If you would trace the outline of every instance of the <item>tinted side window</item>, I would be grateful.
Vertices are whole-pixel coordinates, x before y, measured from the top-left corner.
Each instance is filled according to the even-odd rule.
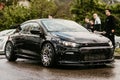
[[[25,34],[30,34],[30,30],[40,30],[39,24],[34,22],[30,22],[32,23],[28,23],[21,26],[22,27],[22,31],[21,32]]]
[[[40,30],[39,24],[37,23],[31,23],[30,26],[31,27],[30,30]]]
[[[29,24],[25,24],[21,26],[22,28],[21,33],[26,34],[28,33],[29,29]]]

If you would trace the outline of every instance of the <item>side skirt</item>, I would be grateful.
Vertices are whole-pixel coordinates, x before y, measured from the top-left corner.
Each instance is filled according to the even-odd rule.
[[[15,55],[19,58],[29,59],[36,60],[40,60],[40,54],[36,53],[32,51],[21,49],[18,50],[14,52],[18,53]]]

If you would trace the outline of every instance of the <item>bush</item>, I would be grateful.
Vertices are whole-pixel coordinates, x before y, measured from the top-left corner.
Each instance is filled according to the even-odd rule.
[[[74,0],[71,8],[71,12],[74,16],[74,19],[76,22],[84,24],[84,18],[87,17],[91,19],[94,19],[92,17],[93,13],[97,13],[100,17],[102,22],[102,31],[104,28],[104,24],[106,16],[104,10],[105,12],[105,8],[109,8],[114,12],[112,13],[115,17],[116,21],[116,34],[119,35],[120,35],[120,13],[119,15],[120,9],[120,4],[107,5],[106,3],[102,2],[102,0]]]
[[[32,19],[39,18],[43,18],[48,17],[49,14],[52,14],[50,15],[54,14],[54,11],[55,13],[57,8],[54,2],[53,1],[43,0],[45,1],[41,0],[31,0],[31,4],[29,8],[27,8],[22,6],[14,5],[6,6],[3,11],[0,12],[0,30],[12,28],[12,26],[10,25],[19,24],[27,20]]]

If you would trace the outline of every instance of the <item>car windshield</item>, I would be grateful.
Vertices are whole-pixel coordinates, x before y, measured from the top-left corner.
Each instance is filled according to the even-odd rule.
[[[42,22],[48,31],[55,32],[55,31],[62,32],[89,32],[89,31],[77,23],[73,21],[67,20],[56,20],[52,19],[54,20],[43,20]]]
[[[0,32],[0,36],[4,36],[12,34],[15,30],[16,29],[11,29],[7,30],[4,30]]]

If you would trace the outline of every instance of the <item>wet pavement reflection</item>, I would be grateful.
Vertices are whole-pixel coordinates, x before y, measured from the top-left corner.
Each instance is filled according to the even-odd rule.
[[[42,65],[38,62],[37,61],[23,60],[19,59],[15,62],[9,62],[5,59],[0,59],[0,80],[119,80],[120,78],[120,60],[115,60],[115,63],[113,65],[101,66],[62,66],[60,65],[54,68],[48,68],[42,67]]]

